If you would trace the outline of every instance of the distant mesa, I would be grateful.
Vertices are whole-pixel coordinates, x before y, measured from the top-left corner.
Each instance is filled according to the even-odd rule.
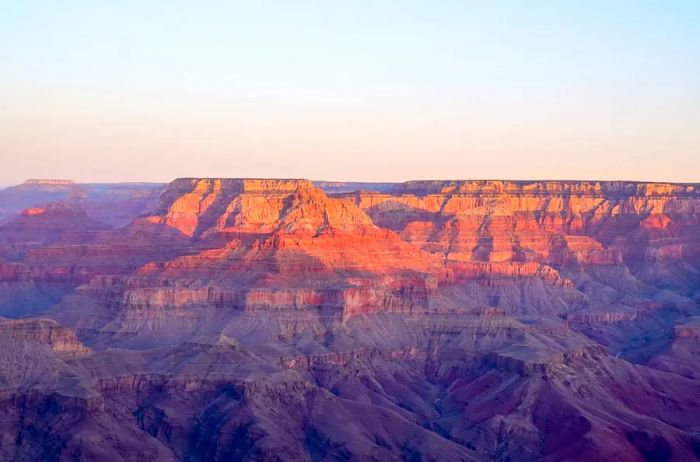
[[[56,179],[28,179],[22,183],[23,185],[40,186],[70,186],[78,184],[72,180]]]
[[[21,211],[21,216],[29,216],[42,215],[48,213],[58,213],[79,215],[83,215],[86,213],[66,203],[58,202],[52,202],[50,203],[27,208]]]

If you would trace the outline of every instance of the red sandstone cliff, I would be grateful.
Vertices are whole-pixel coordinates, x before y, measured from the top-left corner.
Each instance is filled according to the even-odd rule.
[[[37,312],[50,319],[0,320],[0,428],[7,444],[0,445],[0,459],[72,458],[154,460],[203,459],[312,460],[498,459],[507,460],[687,460],[698,454],[700,372],[698,368],[699,194],[697,185],[609,182],[444,181],[373,185],[374,192],[353,192],[349,184],[323,184],[333,195],[305,180],[179,179],[167,187],[158,206],[118,229],[93,228],[83,214],[69,209],[31,208],[10,227],[0,227],[0,240],[31,243],[0,260],[0,312],[20,317]]]
[[[585,264],[618,264],[624,257],[645,260],[696,258],[698,249],[697,227],[700,208],[700,188],[696,185],[685,185],[654,183],[602,182],[419,181],[403,183],[389,193],[356,192],[341,195],[352,199],[379,224],[399,232],[404,239],[448,259],[472,261],[535,261],[560,265],[576,261]]]

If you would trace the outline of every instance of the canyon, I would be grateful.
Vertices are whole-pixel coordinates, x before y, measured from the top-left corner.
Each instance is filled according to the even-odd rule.
[[[576,181],[449,180],[396,183],[329,182],[294,179],[181,178],[166,184],[83,184],[53,180],[33,180],[0,191],[0,403],[0,460],[262,460],[266,461],[339,460],[554,461],[563,460],[634,461],[684,461],[700,459],[700,184]]]

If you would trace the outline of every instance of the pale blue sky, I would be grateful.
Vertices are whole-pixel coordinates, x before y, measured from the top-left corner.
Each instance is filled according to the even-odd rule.
[[[0,152],[5,168],[0,171],[0,183],[14,183],[28,177],[57,177],[94,181],[143,180],[165,181],[177,176],[290,176],[320,179],[393,180],[425,178],[568,178],[700,181],[700,1],[257,1],[150,2],[146,1],[0,1]]]

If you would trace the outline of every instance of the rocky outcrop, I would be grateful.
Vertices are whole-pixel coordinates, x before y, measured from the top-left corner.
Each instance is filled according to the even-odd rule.
[[[0,254],[8,258],[18,259],[32,249],[54,244],[70,244],[87,243],[93,241],[98,233],[107,229],[107,226],[89,217],[84,211],[76,209],[63,203],[52,203],[39,206],[23,209],[20,216],[0,226]]]
[[[134,251],[144,248],[160,249],[162,256],[168,252],[186,254],[164,261],[151,261],[137,270],[141,283],[138,287],[127,287],[134,282],[126,282],[122,305],[134,316],[159,316],[184,306],[209,305],[236,309],[247,313],[308,310],[336,311],[342,317],[385,311],[402,312],[425,309],[428,296],[437,288],[437,280],[445,277],[446,273],[432,256],[403,241],[395,233],[376,227],[369,216],[348,199],[331,198],[306,180],[182,179],[173,182],[163,196],[161,207],[154,213],[140,218],[118,234],[134,236]],[[161,243],[162,236],[171,236],[169,244]],[[94,245],[85,250],[93,252],[98,248]]]
[[[502,351],[496,351],[488,354],[483,357],[484,367],[493,367],[526,376],[537,374],[551,374],[556,373],[563,365],[574,366],[579,361],[586,359],[590,360],[607,353],[602,346],[592,345],[588,345],[580,348],[565,352],[552,352],[544,356],[540,352],[529,350],[524,348],[518,349],[513,348]]]
[[[685,323],[678,325],[674,326],[674,337],[678,339],[700,339],[700,317],[694,317],[696,318],[691,318],[691,320]]]
[[[284,369],[309,369],[316,366],[331,365],[342,366],[346,365],[352,361],[356,361],[360,362],[370,360],[380,359],[393,360],[399,359],[403,360],[410,359],[414,359],[424,354],[414,347],[409,347],[395,351],[389,351],[373,348],[358,349],[339,352],[333,352],[309,355],[301,355],[293,357],[280,359],[279,365]]]
[[[145,283],[137,290],[119,296],[125,305],[150,316],[163,308],[202,304],[225,306],[252,312],[339,308],[346,317],[383,311],[412,313],[427,309],[439,288],[476,280],[496,296],[514,280],[536,279],[569,291],[563,298],[584,301],[587,295],[573,293],[579,288],[570,276],[588,268],[620,267],[642,260],[653,260],[656,266],[633,266],[634,276],[646,282],[667,282],[673,276],[664,270],[667,261],[685,264],[686,278],[674,277],[675,284],[692,285],[698,191],[694,185],[610,182],[509,182],[499,181],[411,182],[378,188],[386,192],[325,193],[306,180],[238,179],[175,179],[162,196],[160,207],[120,230],[98,234],[90,245],[53,244],[29,251],[24,261],[36,279],[79,284],[107,275],[139,275]]]
[[[23,342],[35,342],[39,344],[48,346],[52,350],[58,353],[72,355],[85,354],[90,352],[90,349],[85,346],[79,341],[74,332],[61,326],[53,320],[47,319],[27,319],[9,320],[0,318],[0,341]]]
[[[209,179],[179,179],[171,182],[161,199],[161,207],[152,215],[143,217],[138,220],[148,223],[164,225],[174,229],[189,237],[200,236],[213,233],[245,229],[253,231],[270,232],[278,223],[285,207],[285,200],[298,191],[306,191],[314,189],[309,180]]]
[[[628,311],[598,311],[582,313],[571,313],[565,316],[568,322],[575,324],[593,324],[591,325],[624,322],[629,322],[634,321],[640,318],[640,316],[644,316],[644,311],[634,310]]]
[[[574,284],[571,280],[561,277],[560,273],[555,269],[549,266],[531,262],[526,263],[514,262],[497,262],[493,263],[481,262],[471,262],[467,263],[457,263],[450,266],[452,279],[454,280],[471,279],[491,280],[501,278],[537,278],[553,284],[568,288],[573,288]]]
[[[449,260],[468,261],[534,261],[555,266],[576,264],[591,265],[619,265],[623,259],[664,259],[677,260],[695,251],[698,242],[692,230],[697,229],[700,206],[700,190],[697,185],[620,182],[528,182],[494,181],[418,181],[400,184],[389,193],[365,192],[348,193],[341,196],[351,198],[380,225],[398,231],[404,239]]]

